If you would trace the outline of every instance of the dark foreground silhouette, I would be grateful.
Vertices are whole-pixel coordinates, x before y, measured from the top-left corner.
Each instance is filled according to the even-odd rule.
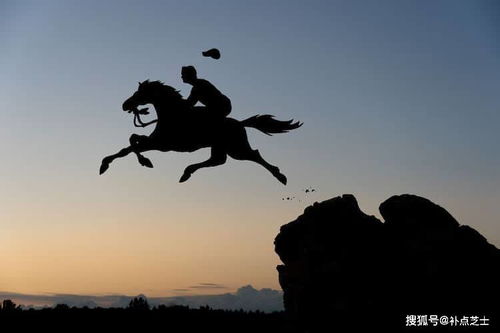
[[[344,195],[308,207],[296,220],[283,226],[275,240],[275,250],[284,264],[278,267],[280,283],[284,292],[284,303],[286,311],[293,317],[299,320],[305,332],[337,332],[354,331],[359,332],[386,331],[419,331],[480,332],[484,331],[499,332],[500,308],[500,251],[470,226],[461,225],[443,208],[424,198],[412,195],[393,196],[380,205],[380,212],[386,223],[362,213],[353,195]],[[436,327],[430,316],[447,317],[448,324],[439,323]],[[418,325],[417,316],[423,321],[425,316],[427,325]]]
[[[192,107],[192,100],[184,100],[177,90],[158,81],[145,81],[139,84],[138,90],[123,103],[123,111],[133,112],[141,127],[156,122],[156,127],[149,136],[132,134],[129,140],[130,145],[117,153],[104,158],[101,163],[100,174],[104,173],[115,159],[126,156],[131,153],[135,153],[140,164],[147,167],[153,167],[152,162],[141,153],[148,151],[155,150],[163,151],[192,152],[202,148],[211,147],[211,155],[209,159],[203,162],[190,165],[186,168],[179,182],[187,181],[195,171],[201,168],[218,166],[224,164],[228,156],[238,160],[245,160],[252,161],[262,166],[270,172],[277,180],[286,185],[287,179],[285,175],[281,173],[279,168],[269,163],[263,158],[258,150],[254,150],[249,144],[245,127],[251,127],[269,135],[288,132],[301,126],[299,122],[275,120],[272,115],[257,115],[241,121],[230,118],[213,117],[215,112],[207,112],[207,107]],[[140,115],[148,113],[147,109],[138,110],[138,106],[152,103],[157,113],[157,120],[145,124],[140,119]],[[227,111],[221,113],[228,115]]]
[[[166,306],[162,305],[151,308],[145,300],[140,298],[134,298],[127,308],[83,308],[69,307],[63,304],[58,305],[53,308],[35,309],[21,309],[7,299],[0,308],[0,332],[25,332],[29,330],[35,332],[78,332],[82,331],[91,332],[194,332],[260,332],[293,333],[297,332],[295,323],[285,316],[284,312],[269,313],[220,310],[215,310],[208,307],[202,307],[198,309],[191,309],[186,306]]]

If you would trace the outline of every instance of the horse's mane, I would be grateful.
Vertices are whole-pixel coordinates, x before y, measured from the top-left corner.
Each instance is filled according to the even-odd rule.
[[[170,86],[165,84],[161,81],[157,80],[153,81],[149,81],[149,79],[141,83],[140,84],[141,89],[143,87],[147,89],[150,89],[158,91],[167,96],[182,99],[182,94],[181,96],[180,91]]]

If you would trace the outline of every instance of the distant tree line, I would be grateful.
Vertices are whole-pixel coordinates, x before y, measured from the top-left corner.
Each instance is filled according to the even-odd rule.
[[[29,328],[38,330],[45,328],[58,331],[68,331],[86,329],[98,330],[108,327],[111,331],[136,329],[143,333],[147,329],[162,328],[160,332],[258,332],[291,333],[299,332],[293,320],[287,317],[284,312],[265,313],[261,311],[227,310],[213,309],[207,305],[195,309],[188,306],[174,305],[169,306],[165,305],[151,306],[145,298],[137,297],[131,300],[126,308],[78,307],[71,307],[65,304],[58,304],[52,307],[36,308],[24,308],[17,305],[11,300],[5,300],[1,303],[0,312],[0,327],[10,326],[18,329]]]

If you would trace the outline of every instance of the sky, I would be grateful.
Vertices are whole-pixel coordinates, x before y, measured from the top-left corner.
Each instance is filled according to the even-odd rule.
[[[5,1],[0,1],[0,154],[0,291],[28,294],[143,294],[152,297],[222,293],[210,285],[221,285],[227,293],[249,284],[257,288],[279,289],[273,240],[282,225],[297,218],[308,204],[347,193],[355,194],[363,212],[379,216],[378,205],[392,195],[406,193],[421,195],[446,208],[460,223],[474,227],[493,244],[500,247],[500,139],[500,19],[500,6],[496,1],[43,1]],[[234,118],[243,119],[258,113],[303,121],[303,127],[290,133],[270,137],[248,129],[251,145],[289,177],[286,188],[258,164],[230,160],[223,166],[198,171],[187,183],[177,183],[186,165],[207,159],[207,148],[190,154],[147,152],[155,167],[151,170],[140,166],[132,155],[114,162],[105,175],[98,175],[101,158],[127,146],[130,133],[148,134],[152,129],[134,129],[131,116],[121,110],[121,103],[136,91],[138,80],[161,80],[188,95],[191,88],[180,80],[180,67],[194,64],[200,76],[211,81],[232,100]],[[215,46],[221,50],[221,60],[202,57],[201,52]],[[318,191],[306,194],[303,189],[312,186]]]

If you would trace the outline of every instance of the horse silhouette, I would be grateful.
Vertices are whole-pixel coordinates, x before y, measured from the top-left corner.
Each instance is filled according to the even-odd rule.
[[[144,135],[132,134],[129,139],[130,145],[117,153],[104,158],[100,167],[100,174],[104,173],[115,159],[124,157],[131,153],[135,153],[140,164],[146,167],[153,168],[153,163],[141,153],[151,150],[185,152],[192,152],[202,148],[211,147],[211,155],[209,159],[203,162],[190,165],[186,167],[179,181],[183,182],[189,179],[194,172],[201,168],[218,166],[225,163],[228,155],[237,160],[247,160],[255,162],[261,165],[271,173],[277,180],[286,185],[287,179],[285,175],[280,172],[279,168],[265,161],[258,150],[253,150],[248,141],[245,127],[252,127],[268,135],[287,132],[303,125],[299,122],[275,120],[273,115],[256,115],[242,121],[231,118],[226,118],[222,121],[213,119],[202,107],[190,107],[177,90],[159,81],[151,81],[147,80],[139,84],[138,90],[124,102],[122,107],[124,111],[134,113],[142,127],[155,122],[157,126],[149,136]],[[138,110],[138,105],[153,104],[157,114],[157,120],[145,124],[141,122],[139,114],[147,113],[146,109]]]

